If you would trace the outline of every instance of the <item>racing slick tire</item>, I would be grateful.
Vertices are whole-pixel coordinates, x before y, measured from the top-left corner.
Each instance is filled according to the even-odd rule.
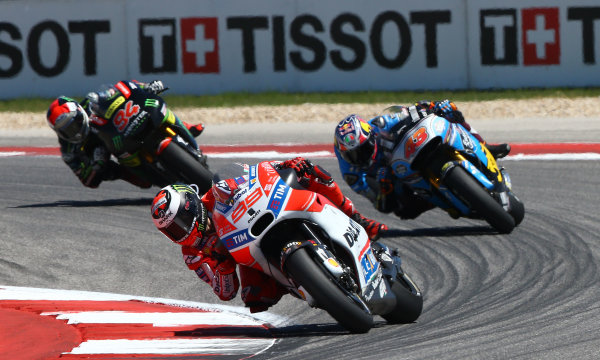
[[[515,222],[515,226],[517,226],[521,223],[524,218],[525,212],[525,208],[523,202],[515,195],[511,192],[509,192],[509,205],[510,207],[509,212],[513,218]]]
[[[396,298],[396,305],[393,311],[386,314],[381,315],[387,322],[392,324],[411,323],[417,320],[417,318],[421,315],[423,307],[423,298],[421,293],[412,280],[405,274],[398,274],[391,286],[392,291]]]
[[[501,233],[509,233],[515,228],[515,220],[481,185],[463,168],[458,165],[449,170],[444,179],[444,182],[449,189],[479,215],[483,219],[488,222],[491,226]]]
[[[366,333],[373,327],[373,317],[368,310],[364,309],[358,304],[336,283],[331,275],[330,275],[316,263],[308,253],[306,249],[300,248],[291,254],[287,259],[285,263],[285,267],[289,275],[307,291],[314,299],[317,303],[318,307],[324,309],[341,325],[352,333]]]

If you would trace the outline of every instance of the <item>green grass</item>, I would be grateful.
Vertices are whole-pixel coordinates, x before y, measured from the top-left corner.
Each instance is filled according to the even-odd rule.
[[[479,101],[499,99],[527,99],[547,97],[565,97],[570,98],[596,96],[600,96],[600,88],[554,88],[550,89],[488,90],[484,91],[480,90],[457,91],[385,92],[319,93],[279,93],[275,92],[255,93],[229,93],[218,95],[194,96],[182,96],[165,94],[164,98],[171,108],[198,107],[223,107],[257,105],[287,105],[307,103],[376,103],[405,104],[425,99],[431,100],[450,99],[456,102],[469,101]],[[20,99],[0,101],[0,111],[15,111],[19,112],[34,111],[45,111],[53,99],[34,98],[32,99]]]

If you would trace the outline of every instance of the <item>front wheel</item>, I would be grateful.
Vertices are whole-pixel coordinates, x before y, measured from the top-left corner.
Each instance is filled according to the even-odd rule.
[[[521,223],[524,218],[525,212],[525,208],[523,202],[515,195],[511,192],[509,192],[509,204],[510,208],[509,212],[515,221],[515,225],[517,226]]]
[[[196,157],[186,150],[182,148],[179,144],[172,140],[167,147],[163,149],[158,158],[162,165],[171,172],[178,177],[182,177],[185,182],[191,184],[197,184],[199,191],[202,195],[211,188],[213,175],[200,161],[200,159]]]
[[[444,182],[448,188],[473,210],[493,227],[501,233],[509,233],[515,228],[515,220],[481,185],[460,166],[456,166],[449,170],[445,177]]]
[[[420,292],[412,280],[405,274],[401,275],[399,274],[392,284],[391,289],[396,299],[396,305],[393,311],[387,314],[381,315],[388,323],[396,324],[405,323],[412,323],[421,315],[423,306],[423,298]]]
[[[320,308],[325,310],[345,328],[354,333],[365,333],[369,331],[373,325],[373,318],[371,314],[354,301],[351,297],[347,295],[327,272],[315,263],[308,253],[306,249],[300,248],[290,255],[285,262],[285,266],[289,275],[307,291],[315,300]]]

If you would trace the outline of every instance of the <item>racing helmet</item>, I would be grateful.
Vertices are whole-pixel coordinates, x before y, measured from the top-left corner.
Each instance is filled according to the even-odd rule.
[[[48,109],[46,119],[49,125],[57,134],[61,138],[72,143],[78,143],[84,140],[88,133],[90,128],[89,123],[89,118],[86,112],[78,102],[65,96],[61,96],[53,101]]]
[[[151,208],[152,219],[156,227],[166,236],[171,240],[176,243],[183,246],[189,246],[193,245],[197,238],[202,237],[208,226],[208,219],[207,210],[197,193],[193,188],[187,185],[169,185],[160,190],[153,200]]]
[[[111,107],[114,101],[121,93],[112,85],[108,85],[104,84],[97,91],[88,93],[86,97],[89,101],[89,106],[91,113],[101,118],[107,118],[106,114]]]
[[[334,145],[337,149],[344,160],[353,165],[357,165],[363,167],[368,167],[374,158],[376,153],[376,145],[375,136],[372,131],[371,125],[357,115],[353,114],[343,119],[336,127],[334,138]]]

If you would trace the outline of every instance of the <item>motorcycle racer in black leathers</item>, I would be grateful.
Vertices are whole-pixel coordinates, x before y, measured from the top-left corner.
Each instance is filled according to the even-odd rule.
[[[90,92],[81,103],[69,97],[61,96],[54,100],[48,109],[46,118],[49,126],[57,133],[62,159],[86,187],[97,188],[101,182],[121,179],[142,188],[148,188],[152,186],[151,182],[136,175],[128,168],[111,159],[111,154],[109,150],[98,136],[98,131],[93,122],[101,117],[97,114],[104,103],[100,105],[102,93],[109,90],[103,89],[96,92]],[[194,137],[199,135],[203,130],[203,124],[193,125],[187,124],[176,118],[174,129],[187,141],[197,146]],[[133,80],[119,82],[123,87],[124,92],[130,86],[138,87],[151,94],[158,94],[166,89],[161,81],[153,81],[149,83],[144,83]]]

